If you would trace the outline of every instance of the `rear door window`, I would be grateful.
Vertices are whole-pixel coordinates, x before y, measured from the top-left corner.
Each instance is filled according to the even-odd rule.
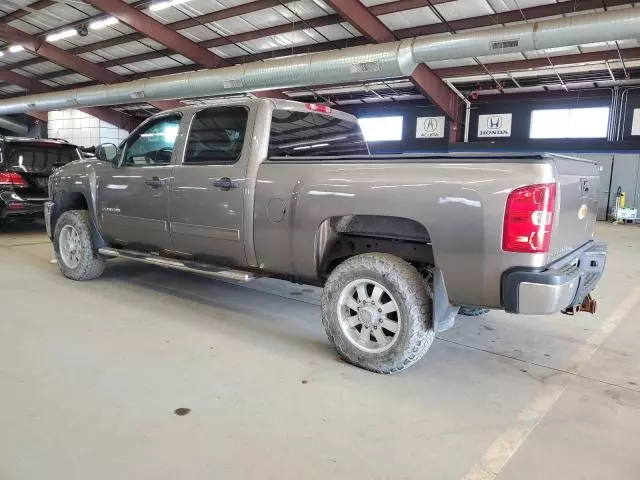
[[[269,144],[269,157],[310,157],[328,156],[369,155],[367,143],[357,122],[322,113],[282,110],[274,110],[272,120]]]
[[[198,112],[193,119],[185,152],[184,165],[193,164],[200,165],[235,164],[242,153],[248,119],[248,110],[243,107],[215,107]]]

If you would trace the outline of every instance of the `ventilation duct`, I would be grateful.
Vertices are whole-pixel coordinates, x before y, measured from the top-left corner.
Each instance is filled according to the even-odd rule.
[[[178,99],[244,93],[253,91],[357,82],[407,76],[421,63],[433,61],[523,52],[640,37],[640,10],[630,8],[599,13],[572,16],[565,18],[446,36],[425,36],[389,43],[356,47],[221,68],[153,78],[111,85],[103,85],[21,97],[0,101],[0,115],[35,110],[45,111],[81,107],[122,104],[165,99]]]
[[[12,119],[5,117],[0,117],[0,128],[11,132],[21,136],[27,136],[30,128],[26,125],[18,122]]]

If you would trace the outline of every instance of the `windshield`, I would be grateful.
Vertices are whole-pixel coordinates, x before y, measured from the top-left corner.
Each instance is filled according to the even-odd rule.
[[[44,173],[50,173],[55,169],[80,158],[76,147],[72,145],[49,145],[26,143],[7,144],[3,155],[3,163],[7,164],[10,169],[16,171]]]
[[[369,155],[369,150],[361,130],[357,122],[319,113],[281,110],[274,110],[273,115],[270,134],[269,157],[287,157],[291,156],[302,157],[361,155]]]

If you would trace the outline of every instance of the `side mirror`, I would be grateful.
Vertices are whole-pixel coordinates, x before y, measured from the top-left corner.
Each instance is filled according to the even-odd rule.
[[[95,151],[95,155],[99,160],[112,163],[116,159],[117,153],[117,146],[111,143],[107,143],[105,144],[101,144],[96,147]]]

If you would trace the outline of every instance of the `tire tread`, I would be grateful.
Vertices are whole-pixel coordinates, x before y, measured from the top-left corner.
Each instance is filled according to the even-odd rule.
[[[71,279],[79,281],[91,280],[100,277],[104,271],[106,262],[104,257],[98,253],[94,245],[92,232],[93,226],[88,210],[70,210],[63,213],[58,219],[55,226],[54,239],[54,252],[60,269],[64,276]],[[84,247],[81,261],[76,269],[70,269],[63,262],[59,251],[58,240],[60,232],[64,226],[71,223],[77,230]]]
[[[369,253],[351,257],[335,268],[328,280],[323,293],[322,306],[322,322],[328,337],[340,356],[347,361],[365,369],[379,373],[387,374],[399,372],[411,366],[423,357],[433,342],[435,336],[431,319],[431,290],[422,276],[411,264],[393,255],[380,253]],[[381,361],[374,361],[366,358],[364,354],[354,355],[354,349],[343,335],[337,321],[337,314],[333,314],[335,303],[331,300],[340,294],[338,289],[342,278],[358,271],[369,271],[381,275],[392,285],[396,287],[401,298],[396,300],[404,303],[408,314],[404,320],[409,329],[408,337],[405,349],[392,349],[393,353]]]

